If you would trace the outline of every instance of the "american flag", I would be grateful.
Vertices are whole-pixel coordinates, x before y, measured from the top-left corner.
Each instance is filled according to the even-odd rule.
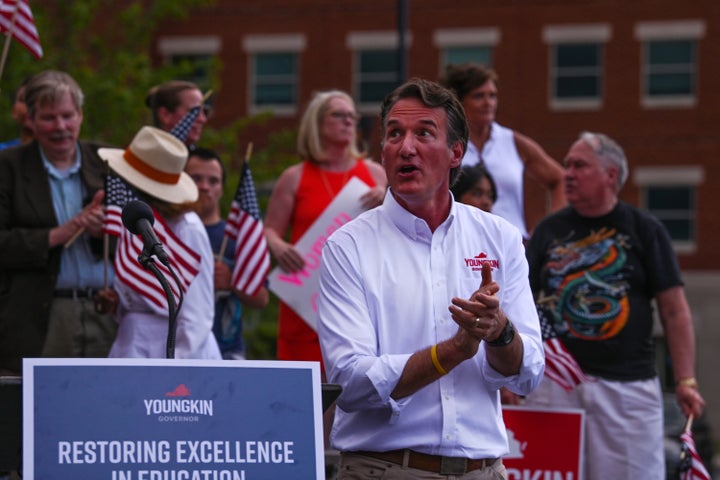
[[[0,32],[9,32],[14,37],[38,59],[42,58],[43,52],[40,42],[39,36],[29,4],[27,0],[0,0]]]
[[[249,295],[254,295],[263,286],[270,267],[270,260],[266,240],[264,235],[259,206],[257,200],[254,184],[247,160],[243,165],[238,187],[232,203],[225,230],[225,236],[235,240],[235,263],[232,278],[233,286],[238,290]]]
[[[127,183],[116,175],[109,173],[105,180],[105,219],[102,232],[119,237],[114,263],[116,276],[149,301],[149,305],[156,313],[167,313],[168,306],[164,291],[152,272],[145,270],[138,261],[143,249],[143,241],[140,235],[134,235],[123,226],[121,214],[124,207],[129,201],[137,199],[137,195]],[[161,217],[153,210],[155,220],[154,229],[168,256],[172,267],[178,276],[184,293],[200,270],[200,256],[194,251],[188,248],[169,228]],[[155,264],[167,278],[172,278],[172,274],[168,268],[159,261]],[[169,282],[177,300],[180,296],[173,281]]]
[[[537,310],[540,323],[546,361],[545,374],[547,377],[554,381],[567,391],[571,391],[576,386],[585,381],[592,381],[592,378],[585,374],[573,356],[567,350],[558,337],[556,332],[550,321],[549,314],[543,306],[538,305]]]
[[[200,112],[201,106],[196,106],[189,110],[185,116],[171,129],[170,133],[184,143],[195,120],[198,116]]]
[[[680,476],[680,480],[711,480],[710,474],[705,467],[697,451],[692,432],[689,428],[682,433],[680,438],[682,442]]]

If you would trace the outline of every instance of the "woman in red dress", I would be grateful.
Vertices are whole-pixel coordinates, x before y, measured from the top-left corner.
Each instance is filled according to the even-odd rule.
[[[381,204],[384,197],[387,181],[384,170],[378,163],[364,158],[357,146],[356,130],[358,117],[352,98],[344,91],[332,90],[317,93],[310,102],[301,120],[298,135],[298,152],[303,161],[286,169],[277,180],[270,199],[265,220],[265,231],[270,252],[279,266],[286,272],[300,272],[305,266],[305,262],[299,251],[293,246],[311,226],[351,178],[355,176],[372,188],[360,199],[366,208],[372,208]],[[291,308],[281,301],[278,326],[277,357],[281,360],[322,361],[318,338],[315,331]]]

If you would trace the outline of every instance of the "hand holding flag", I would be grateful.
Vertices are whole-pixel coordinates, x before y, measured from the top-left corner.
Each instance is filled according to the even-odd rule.
[[[235,240],[235,263],[232,278],[233,287],[241,292],[251,296],[256,294],[264,284],[270,267],[270,261],[266,239],[264,233],[254,185],[248,162],[252,144],[249,144],[246,159],[241,168],[239,184],[232,203],[225,230],[225,236]]]
[[[710,474],[705,467],[697,451],[691,427],[693,419],[691,414],[686,424],[685,430],[680,437],[682,443],[681,452],[680,480],[711,480]]]

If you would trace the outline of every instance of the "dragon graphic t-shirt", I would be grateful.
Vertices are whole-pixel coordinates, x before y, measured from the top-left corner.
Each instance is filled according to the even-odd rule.
[[[651,300],[657,292],[681,284],[680,272],[669,236],[662,224],[649,214],[620,201],[610,213],[602,217],[588,218],[580,216],[570,207],[548,217],[537,226],[527,248],[531,284],[537,303],[544,307],[558,336],[573,355],[586,373],[610,379],[631,380],[650,378],[656,375],[652,337],[653,315]]]

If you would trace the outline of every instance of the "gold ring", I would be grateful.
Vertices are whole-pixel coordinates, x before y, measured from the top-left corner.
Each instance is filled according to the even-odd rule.
[[[479,327],[481,322],[480,317],[476,316],[475,319],[475,321],[473,325],[474,328],[478,328]]]

